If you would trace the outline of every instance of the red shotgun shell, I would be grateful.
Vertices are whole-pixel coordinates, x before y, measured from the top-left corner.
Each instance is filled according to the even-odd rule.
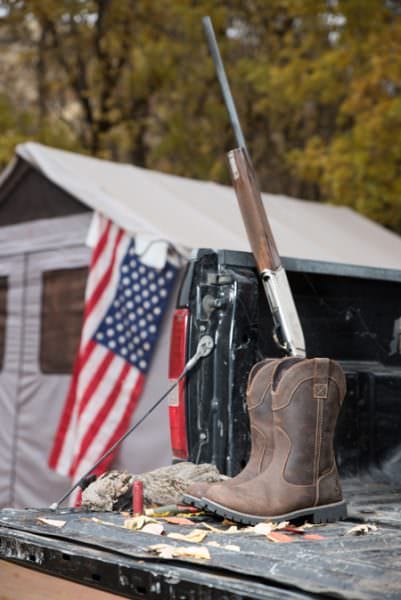
[[[134,516],[138,516],[144,514],[143,487],[143,482],[139,480],[134,480],[132,488],[132,494],[133,502],[132,500],[133,514]]]

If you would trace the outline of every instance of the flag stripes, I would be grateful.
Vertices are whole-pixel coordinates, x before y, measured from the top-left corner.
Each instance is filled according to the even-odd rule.
[[[161,272],[142,264],[135,254],[133,241],[124,231],[105,218],[100,216],[98,240],[92,254],[85,296],[84,317],[80,343],[68,394],[49,459],[49,466],[61,474],[71,476],[74,482],[78,481],[103,453],[107,451],[127,429],[141,393],[161,320],[177,269],[168,263]],[[114,457],[110,456],[100,467],[103,471]]]

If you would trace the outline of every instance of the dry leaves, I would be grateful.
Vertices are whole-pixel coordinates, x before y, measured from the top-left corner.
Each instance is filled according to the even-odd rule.
[[[207,546],[222,548],[226,549],[226,550],[238,552],[241,551],[240,546],[232,544],[227,544],[225,545],[220,543],[216,541],[209,541],[211,542],[207,542]]]
[[[183,557],[199,559],[210,559],[210,554],[206,546],[197,546],[177,547],[166,544],[157,544],[149,547],[148,550],[156,554],[161,558],[165,558],[170,559],[177,557]]]
[[[162,535],[164,532],[164,526],[160,523],[148,523],[143,526],[141,530],[142,532],[157,535]]]
[[[43,517],[38,517],[37,520],[45,524],[60,528],[64,526],[66,523],[66,521],[58,520],[54,519],[50,519]]]
[[[197,508],[192,506],[186,505],[163,505],[165,506],[154,507],[145,509],[145,515],[152,517],[169,517],[174,515],[178,515],[184,517],[196,515],[201,514],[201,511]]]
[[[325,537],[318,534],[305,534],[303,537],[303,539],[313,541],[318,541],[326,539]]]
[[[346,532],[346,535],[351,535],[358,536],[365,535],[371,532],[377,531],[377,527],[375,525],[371,524],[362,524],[353,527]]]
[[[164,517],[164,520],[169,523],[173,524],[182,525],[189,525],[193,526],[193,522],[189,519],[184,517],[176,517],[173,516],[169,517]]]
[[[142,530],[144,526],[151,523],[155,524],[159,523],[154,519],[150,517],[143,515],[135,517],[133,517],[125,520],[124,523],[124,528],[125,528],[133,530]]]
[[[200,525],[208,529],[213,532],[221,534],[221,533],[225,531],[222,531],[221,529],[211,526],[209,523],[205,522],[201,522]]]
[[[203,541],[207,535],[207,532],[203,531],[199,529],[194,529],[193,531],[187,534],[175,533],[170,533],[166,536],[168,537],[179,540],[195,543],[199,543]]]
[[[228,544],[223,546],[226,550],[238,552],[240,551],[240,547],[237,545],[232,544]]]

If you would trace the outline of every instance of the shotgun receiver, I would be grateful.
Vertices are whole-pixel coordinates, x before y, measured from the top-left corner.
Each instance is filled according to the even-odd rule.
[[[224,69],[210,17],[203,17],[203,24],[209,47],[230,119],[239,148],[234,149],[228,153],[228,158],[231,176],[250,244],[271,310],[274,324],[274,338],[277,344],[291,356],[306,357],[304,338],[299,318],[292,294],[264,208],[257,180],[245,142],[235,105]]]

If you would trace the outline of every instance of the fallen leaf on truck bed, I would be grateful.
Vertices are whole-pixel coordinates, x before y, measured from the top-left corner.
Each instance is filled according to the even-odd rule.
[[[187,534],[175,533],[170,533],[166,536],[171,538],[185,541],[198,543],[202,542],[207,535],[207,532],[203,531],[199,529],[194,529],[193,531]]]
[[[162,535],[164,532],[164,528],[162,524],[160,523],[147,523],[149,524],[145,524],[141,530],[142,532],[146,533],[150,533],[156,535]]]
[[[352,535],[359,536],[368,534],[370,532],[377,531],[377,527],[375,525],[369,524],[362,524],[353,527],[346,532],[346,535]]]
[[[193,526],[195,524],[190,519],[182,517],[177,517],[171,516],[173,517],[164,517],[164,520],[168,522],[168,523],[180,525],[189,525]]]
[[[38,519],[37,520],[45,524],[47,524],[56,527],[62,527],[65,525],[66,521],[58,520],[54,519],[50,519],[42,517],[38,517]]]
[[[206,522],[201,522],[199,525],[204,527],[213,532],[221,534],[221,533],[225,533],[225,531],[221,529],[215,527]]]
[[[135,530],[140,530],[147,524],[152,523],[157,524],[157,521],[155,519],[148,517],[144,515],[140,515],[142,516],[139,516],[127,519],[124,522],[124,528]]]
[[[213,547],[223,548],[227,550],[232,551],[238,552],[241,550],[240,547],[240,546],[232,544],[226,544],[226,545],[218,543],[217,541],[211,541],[206,543],[208,544],[206,545]]]
[[[273,532],[266,536],[270,541],[277,542],[293,542],[294,538],[289,535],[283,533],[277,532]]]
[[[197,546],[177,547],[166,544],[157,544],[149,547],[148,550],[151,552],[156,553],[159,557],[168,559],[178,557],[185,557],[199,559],[210,559],[210,554],[208,550],[205,546]]]
[[[224,549],[231,551],[239,552],[241,550],[240,547],[240,546],[232,544],[228,544],[223,546]]]
[[[318,534],[305,534],[302,539],[313,541],[318,541],[326,539],[325,537]]]

